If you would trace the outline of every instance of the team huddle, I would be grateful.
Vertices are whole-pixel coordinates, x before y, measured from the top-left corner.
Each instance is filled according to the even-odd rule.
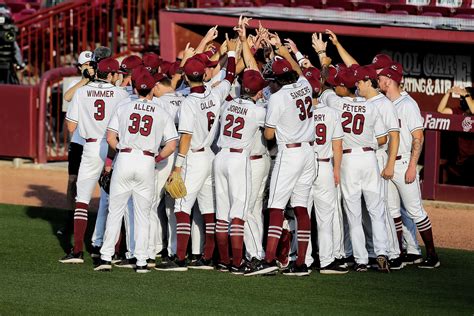
[[[97,181],[101,182],[101,199],[93,236],[91,256],[96,259],[94,271],[109,271],[114,267],[134,268],[136,272],[163,271],[186,271],[190,269],[217,270],[245,276],[281,274],[292,276],[306,276],[316,267],[323,274],[345,274],[351,266],[356,272],[364,272],[371,268],[384,272],[401,269],[409,263],[422,268],[440,267],[434,244],[430,220],[422,205],[417,167],[423,144],[423,121],[417,104],[401,87],[403,67],[385,54],[378,54],[369,65],[361,66],[342,46],[333,32],[325,31],[343,62],[334,66],[327,54],[323,34],[312,34],[312,44],[319,58],[320,68],[316,68],[289,38],[283,44],[279,37],[259,24],[255,35],[247,34],[250,19],[240,17],[233,38],[227,38],[217,49],[212,43],[218,36],[217,26],[210,29],[196,48],[187,45],[174,63],[162,61],[155,53],[126,57],[121,63],[101,52],[81,52],[78,62],[84,77],[65,92],[65,101],[71,101],[66,116],[68,130],[73,133],[69,155],[81,159],[70,163],[78,169],[70,175],[70,197],[74,199],[74,248],[60,263],[83,263],[84,237],[87,225],[89,204]],[[123,223],[127,250],[123,259],[119,254]],[[426,247],[426,259],[422,258],[416,235],[417,229]],[[189,245],[194,256],[187,255]]]

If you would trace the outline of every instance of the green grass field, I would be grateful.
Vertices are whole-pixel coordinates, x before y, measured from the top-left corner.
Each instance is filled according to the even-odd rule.
[[[0,206],[0,315],[29,314],[198,314],[354,314],[407,315],[411,314],[438,315],[474,315],[474,252],[439,249],[442,267],[437,270],[421,270],[413,266],[387,275],[375,272],[361,273],[352,272],[341,276],[325,276],[314,272],[308,278],[294,278],[282,276],[246,278],[212,271],[189,271],[185,273],[157,272],[141,275],[129,270],[116,269],[109,273],[94,272],[89,255],[84,265],[63,265],[57,261],[64,253],[54,232],[64,218],[64,210],[4,205]]]

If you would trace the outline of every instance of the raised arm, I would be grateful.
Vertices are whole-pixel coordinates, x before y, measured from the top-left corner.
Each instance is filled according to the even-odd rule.
[[[439,113],[446,114],[453,114],[453,112],[451,108],[447,107],[447,105],[451,92],[452,94],[453,89],[449,89],[445,94],[440,101],[439,106],[438,104],[437,110]]]
[[[197,52],[195,53],[202,53],[205,49],[209,42],[213,41],[218,36],[217,25],[209,29],[209,30],[203,38],[197,47],[195,51]]]
[[[353,64],[358,64],[358,63],[346,50],[341,44],[338,40],[336,34],[330,30],[328,28],[325,32],[329,37],[329,38],[332,43],[336,48],[339,54],[339,55],[347,67],[348,67]]]

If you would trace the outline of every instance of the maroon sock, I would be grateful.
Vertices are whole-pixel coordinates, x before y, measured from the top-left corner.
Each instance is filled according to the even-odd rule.
[[[176,230],[177,242],[177,249],[176,253],[178,260],[185,260],[186,252],[191,231],[190,218],[189,214],[182,212],[175,213],[177,226]]]
[[[121,231],[119,234],[119,237],[117,243],[115,245],[115,252],[117,255],[120,251],[120,248],[123,235]]]
[[[291,244],[291,234],[288,229],[283,229],[282,232],[279,242],[278,246],[277,257],[278,261],[282,263],[286,263],[287,262]]]
[[[277,248],[282,232],[282,228],[284,216],[282,209],[268,208],[269,216],[269,225],[267,243],[265,251],[266,252],[265,259],[270,264],[276,257],[276,252]]]
[[[432,228],[430,220],[428,216],[425,219],[418,223],[416,223],[419,232],[425,245],[427,254],[428,256],[432,256],[436,255],[432,231]]]
[[[215,214],[203,214],[206,229],[205,232],[205,244],[203,258],[207,260],[213,259],[212,258],[215,247]]]
[[[216,227],[216,231],[215,235],[218,248],[220,260],[221,263],[228,265],[230,262],[228,244],[228,230],[229,224],[227,221],[221,220],[217,220]]]
[[[297,255],[296,266],[302,266],[305,262],[306,255],[308,244],[310,240],[311,236],[311,224],[307,208],[303,207],[294,207],[294,211],[297,222],[297,234],[298,250]]]
[[[75,206],[74,217],[74,245],[73,252],[76,253],[83,251],[84,237],[87,226],[88,216],[88,204],[79,202],[76,202]]]
[[[393,218],[395,225],[399,246],[401,253],[403,253],[403,225],[401,216],[396,218]]]
[[[245,222],[241,219],[237,218],[233,218],[231,222],[230,229],[230,234],[232,253],[232,262],[235,267],[240,267],[242,262],[243,250],[244,226]]]

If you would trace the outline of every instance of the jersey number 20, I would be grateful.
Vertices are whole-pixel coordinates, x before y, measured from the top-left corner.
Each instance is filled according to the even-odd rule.
[[[150,135],[152,127],[153,121],[153,117],[152,117],[148,115],[141,116],[140,114],[136,113],[132,113],[130,116],[131,124],[128,128],[128,130],[131,134],[135,134],[139,132],[142,136],[146,136]],[[141,127],[140,128],[141,122],[143,122],[143,126]]]
[[[354,115],[350,112],[344,112],[342,115],[342,123],[343,131],[346,133],[351,133],[351,130],[353,134],[358,135],[362,134],[364,128],[365,116],[361,114],[358,114]],[[347,127],[347,125],[351,124],[352,122],[352,127]]]

